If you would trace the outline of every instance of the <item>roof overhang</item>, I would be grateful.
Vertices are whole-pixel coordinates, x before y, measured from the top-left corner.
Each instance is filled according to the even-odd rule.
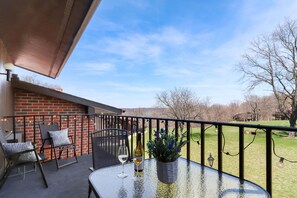
[[[99,4],[101,0],[0,0],[0,37],[7,51],[10,61],[17,66],[29,70],[55,79],[60,73],[73,50],[84,30],[86,26]]]

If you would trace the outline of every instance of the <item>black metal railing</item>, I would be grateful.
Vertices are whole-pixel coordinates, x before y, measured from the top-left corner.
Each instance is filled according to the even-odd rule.
[[[238,154],[239,158],[238,165],[240,181],[244,181],[245,177],[245,169],[244,171],[245,163],[244,157],[245,151],[244,140],[245,129],[250,128],[248,129],[263,130],[265,133],[265,138],[266,148],[265,152],[266,158],[266,190],[272,195],[272,147],[272,134],[274,131],[291,132],[297,132],[297,128],[273,126],[250,124],[218,122],[191,120],[184,120],[165,118],[142,117],[132,116],[121,116],[97,115],[101,123],[101,129],[105,128],[116,127],[130,130],[131,132],[138,131],[140,127],[143,133],[146,127],[149,134],[149,140],[152,140],[152,133],[153,129],[158,131],[161,127],[168,131],[168,128],[174,129],[176,136],[178,136],[179,131],[183,129],[187,133],[186,137],[188,141],[186,148],[186,158],[191,161],[191,136],[190,131],[193,124],[196,127],[200,128],[200,162],[202,165],[206,165],[205,150],[206,143],[205,139],[206,126],[215,126],[217,130],[217,154],[218,158],[217,171],[223,171],[223,136],[224,138],[223,127],[234,127],[238,128],[238,146],[239,150]],[[133,137],[132,135],[130,144],[133,145]],[[143,135],[143,142],[145,142],[145,135]],[[133,153],[131,148],[131,156]],[[149,155],[149,159],[153,156]],[[143,145],[144,149],[145,145]]]
[[[160,130],[160,128],[164,128],[165,130],[174,129],[177,138],[180,132],[186,131],[187,133],[186,137],[188,141],[185,151],[186,152],[185,157],[189,160],[191,160],[191,154],[196,153],[191,150],[191,134],[190,132],[192,128],[200,128],[200,138],[199,142],[200,148],[200,162],[202,165],[206,165],[205,151],[206,143],[206,132],[211,126],[215,126],[217,131],[217,171],[223,171],[223,148],[224,140],[223,127],[233,127],[238,128],[238,146],[239,150],[238,154],[239,158],[238,162],[239,176],[240,180],[244,182],[245,176],[245,148],[244,144],[245,138],[245,130],[246,128],[265,131],[265,136],[266,148],[265,152],[266,158],[266,169],[266,190],[272,195],[272,133],[275,131],[283,131],[288,132],[292,131],[297,132],[297,128],[249,124],[218,122],[191,120],[183,120],[167,118],[146,117],[128,116],[119,116],[98,114],[86,115],[88,114],[78,115],[68,115],[46,115],[6,116],[8,122],[12,122],[13,133],[14,140],[16,137],[16,133],[22,133],[24,141],[33,141],[39,143],[37,146],[41,145],[40,133],[38,127],[38,123],[43,122],[57,122],[61,128],[69,128],[70,133],[74,136],[74,140],[80,147],[78,154],[82,155],[91,153],[90,138],[90,133],[97,130],[108,128],[117,128],[126,129],[131,134],[138,131],[142,132],[147,131],[149,140],[151,140],[153,135],[153,130]],[[132,134],[130,137],[130,145],[132,146],[136,143]],[[145,135],[143,135],[143,142],[146,142]],[[133,157],[133,149],[130,149],[131,153]],[[143,148],[145,149],[145,144],[143,144]],[[147,156],[150,158],[153,156],[149,155]]]

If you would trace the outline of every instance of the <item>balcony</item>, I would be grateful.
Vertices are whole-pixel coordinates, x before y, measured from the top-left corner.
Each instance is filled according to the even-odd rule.
[[[247,179],[260,185],[269,192],[272,196],[279,197],[285,192],[287,197],[294,196],[295,191],[293,181],[288,179],[295,175],[294,171],[289,177],[281,172],[275,164],[280,158],[277,151],[281,151],[278,142],[274,140],[276,135],[286,132],[292,131],[297,132],[296,128],[248,124],[215,122],[192,120],[181,120],[165,118],[125,116],[101,115],[91,114],[93,115],[41,115],[19,116],[6,116],[7,122],[12,124],[14,132],[18,132],[23,134],[23,140],[36,142],[39,148],[41,143],[38,126],[38,122],[58,122],[61,128],[69,127],[69,133],[74,136],[74,140],[78,147],[79,163],[57,170],[53,161],[46,162],[43,164],[49,185],[48,189],[44,188],[41,178],[38,172],[35,174],[30,173],[26,178],[25,182],[20,178],[9,178],[0,192],[0,196],[10,197],[17,197],[26,193],[32,197],[42,195],[46,196],[63,197],[74,194],[70,197],[86,197],[88,184],[87,180],[90,173],[88,169],[92,165],[91,156],[91,150],[89,134],[94,131],[105,128],[123,128],[128,130],[132,134],[137,131],[145,132],[143,138],[143,142],[153,138],[153,132],[161,128],[174,130],[177,137],[181,131],[187,131],[187,139],[189,142],[182,152],[182,156],[187,159],[195,161],[209,167],[207,159],[211,151],[215,159],[214,168],[220,171],[235,175],[241,179]],[[131,134],[130,139],[130,147],[134,149],[136,138]],[[294,170],[295,164],[291,164],[285,160],[286,165],[290,170]],[[150,158],[153,156],[147,155],[146,158]],[[50,152],[46,153],[52,157]],[[288,153],[282,153],[284,156]]]

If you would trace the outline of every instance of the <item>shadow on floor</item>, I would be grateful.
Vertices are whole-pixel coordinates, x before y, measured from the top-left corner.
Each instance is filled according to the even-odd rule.
[[[78,158],[79,162],[62,168],[58,170],[54,160],[43,164],[44,171],[46,176],[49,187],[45,188],[40,172],[38,168],[36,172],[27,173],[24,181],[21,176],[9,177],[0,191],[0,197],[7,198],[18,198],[22,197],[35,198],[77,198],[82,198],[87,197],[88,193],[88,177],[91,173],[89,169],[92,165],[92,155],[85,155]],[[93,193],[91,197],[94,197]]]

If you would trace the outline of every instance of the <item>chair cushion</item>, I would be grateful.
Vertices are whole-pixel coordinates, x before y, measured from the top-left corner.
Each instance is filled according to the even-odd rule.
[[[30,150],[34,148],[31,142],[24,142],[20,143],[2,143],[3,148],[5,153],[8,155],[12,155],[23,151]],[[36,157],[34,151],[26,153],[20,155],[19,159],[18,157],[18,162],[33,162],[37,161]]]
[[[58,146],[71,144],[71,143],[68,136],[68,128],[65,129],[57,131],[48,131],[49,134],[52,139],[54,146]]]

